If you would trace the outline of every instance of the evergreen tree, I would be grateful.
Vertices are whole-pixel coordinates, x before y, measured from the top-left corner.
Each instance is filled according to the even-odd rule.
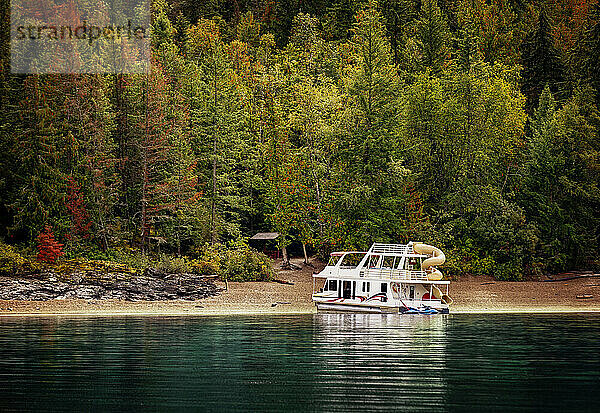
[[[580,76],[593,87],[596,92],[596,104],[600,108],[600,65],[597,63],[600,62],[600,3],[596,3],[592,8],[586,29],[583,33],[583,40],[580,45],[581,55],[580,59],[582,62]]]
[[[512,66],[518,63],[520,58],[519,47],[524,36],[523,29],[518,17],[508,3],[504,0],[493,0],[489,1],[479,0],[465,0],[460,3],[458,18],[459,24],[463,29],[468,26],[472,31],[473,36],[477,39],[477,46],[485,62],[492,64],[501,63]]]
[[[390,42],[393,58],[393,62],[397,65],[401,63],[402,49],[405,41],[404,37],[405,33],[405,27],[418,17],[418,8],[421,2],[418,0],[380,0],[381,10],[385,20],[385,24]]]
[[[210,192],[210,213],[211,243],[216,243],[218,238],[217,221],[217,211],[219,199],[218,174],[219,161],[223,159],[221,149],[221,137],[226,127],[225,122],[230,115],[225,106],[231,86],[227,77],[228,63],[226,57],[225,45],[221,37],[220,30],[215,22],[203,19],[188,32],[189,40],[187,48],[192,56],[198,61],[205,95],[203,105],[198,113],[203,118],[201,122],[208,126],[203,132],[212,142],[210,153],[212,171],[208,180],[211,184]]]
[[[450,34],[447,22],[438,5],[436,0],[424,0],[422,3],[419,18],[415,23],[416,37],[421,53],[421,63],[425,68],[429,68],[434,73],[439,73],[443,68],[450,51],[449,44]]]
[[[364,2],[364,0],[331,0],[326,8],[326,10],[322,20],[324,28],[325,36],[330,40],[345,40],[350,36],[354,18],[357,13]]]
[[[349,99],[349,108],[346,118],[350,141],[348,147],[349,162],[355,176],[368,179],[369,175],[377,173],[387,165],[395,148],[392,131],[397,121],[396,113],[398,98],[398,85],[399,81],[396,70],[392,63],[390,46],[385,34],[382,18],[376,1],[372,0],[359,12],[353,31],[353,36],[348,44],[351,64],[345,67],[343,80]]]
[[[527,99],[527,109],[528,113],[532,113],[534,108],[537,106],[539,97],[546,84],[548,84],[550,88],[559,100],[565,99],[567,95],[565,80],[564,66],[560,55],[555,47],[551,32],[551,27],[545,12],[542,10],[539,14],[537,25],[527,36],[523,42],[522,47],[522,90]]]
[[[593,99],[589,89],[577,90],[575,95],[560,110],[556,110],[550,89],[545,87],[532,121],[532,136],[529,147],[529,154],[524,172],[524,189],[521,193],[521,203],[540,234],[540,244],[536,254],[536,266],[539,270],[554,271],[563,271],[576,266],[589,266],[598,247],[598,232],[600,221],[597,212],[600,207],[600,196],[598,168],[600,164],[600,143],[598,139],[598,129],[600,125],[600,115],[592,103]]]
[[[391,211],[401,209],[404,200],[401,188],[403,176],[400,160],[394,158],[397,148],[397,142],[393,132],[397,124],[398,116],[397,110],[399,83],[396,69],[392,64],[391,51],[377,2],[373,0],[368,2],[358,15],[348,47],[351,64],[344,68],[342,79],[347,97],[346,109],[340,124],[342,134],[337,153],[338,187],[341,193],[336,211],[342,216],[346,230],[353,229],[345,241],[351,245],[363,247],[378,234],[386,239],[394,239],[402,230],[402,219]]]
[[[74,163],[72,137],[59,128],[60,124],[55,110],[61,107],[63,95],[58,93],[62,84],[62,77],[42,77],[33,74],[24,81],[24,98],[21,104],[22,126],[20,139],[15,141],[11,156],[20,160],[16,174],[18,179],[15,183],[18,189],[10,206],[13,213],[13,231],[24,231],[32,241],[45,224],[52,223],[62,235],[67,231],[66,212],[64,205],[66,190],[66,177],[68,172],[72,171]]]
[[[245,56],[247,48],[242,42],[235,41],[229,46],[223,42],[218,26],[212,21],[202,20],[188,32],[189,40],[187,47],[198,67],[197,75],[198,91],[190,105],[191,115],[190,121],[196,144],[202,182],[208,184],[205,191],[210,213],[210,241],[216,242],[241,236],[241,226],[244,222],[247,211],[251,209],[256,165],[256,142],[253,133],[242,128],[251,116],[243,111],[245,103],[255,103],[250,89],[256,78],[253,70],[247,66],[250,57]],[[236,72],[231,56],[236,56],[239,70],[250,70],[244,73]],[[274,46],[273,36],[267,36],[270,49]],[[244,84],[244,80],[252,84]]]
[[[115,147],[112,137],[114,114],[108,98],[108,84],[101,75],[76,75],[67,82],[68,89],[65,94],[64,115],[66,119],[62,127],[68,129],[73,142],[77,149],[75,156],[76,162],[69,178],[71,188],[80,188],[84,201],[82,206],[90,218],[90,238],[98,243],[103,250],[107,249],[111,240],[115,235],[116,220],[114,216],[117,199],[117,192],[120,184],[117,172],[117,160],[114,155]],[[83,210],[77,215],[84,213]]]

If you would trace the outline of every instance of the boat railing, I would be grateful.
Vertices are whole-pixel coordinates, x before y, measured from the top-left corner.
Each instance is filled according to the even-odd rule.
[[[370,249],[369,252],[373,254],[398,254],[403,255],[413,253],[412,245],[395,244],[374,243]]]
[[[417,270],[394,269],[388,268],[372,268],[370,269],[364,269],[360,271],[359,275],[363,278],[387,279],[394,280],[427,280],[427,274],[425,271]]]

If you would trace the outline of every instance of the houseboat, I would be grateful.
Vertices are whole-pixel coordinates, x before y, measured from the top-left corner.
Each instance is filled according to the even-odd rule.
[[[376,243],[366,252],[350,251],[332,253],[326,267],[319,274],[314,274],[313,293],[312,297],[319,311],[392,312],[428,314],[448,313],[452,301],[448,294],[450,281],[444,280],[441,271],[436,268],[445,262],[445,255],[439,248],[419,242],[410,242],[406,244],[388,244]]]

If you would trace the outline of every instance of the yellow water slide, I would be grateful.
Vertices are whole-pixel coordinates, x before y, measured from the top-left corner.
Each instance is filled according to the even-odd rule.
[[[421,270],[426,271],[431,267],[436,266],[442,265],[446,259],[444,254],[439,248],[419,242],[415,242],[412,246],[415,253],[419,254],[428,255],[432,255],[423,261],[421,265]],[[442,280],[442,273],[436,268],[434,268],[433,271],[428,273],[428,279],[432,281]]]
[[[423,261],[421,265],[421,270],[426,271],[432,267],[438,266],[444,264],[446,260],[445,254],[440,249],[436,247],[419,242],[416,242],[412,244],[414,252],[418,254],[431,255],[431,256]],[[440,289],[436,286],[433,286],[433,296],[448,304],[451,304],[453,300],[447,295],[442,293]],[[430,281],[440,281],[443,277],[441,271],[434,267],[431,272],[428,272],[427,277]]]

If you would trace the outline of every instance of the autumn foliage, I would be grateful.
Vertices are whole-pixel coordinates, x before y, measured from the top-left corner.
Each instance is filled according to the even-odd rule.
[[[55,240],[52,230],[50,226],[46,225],[43,231],[37,236],[38,250],[37,259],[38,261],[52,264],[55,263],[58,258],[63,255],[63,245]]]
[[[89,230],[92,224],[89,218],[79,184],[70,176],[68,179],[67,209],[70,213],[72,222],[71,231],[68,235],[68,239],[83,238],[89,238]]]

